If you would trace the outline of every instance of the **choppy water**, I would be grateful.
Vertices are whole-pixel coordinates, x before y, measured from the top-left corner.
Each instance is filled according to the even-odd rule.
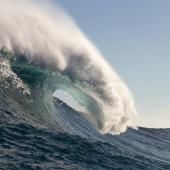
[[[101,137],[103,140],[97,140],[92,138],[85,138],[75,135],[71,135],[68,133],[60,132],[56,132],[53,130],[45,128],[37,128],[25,123],[1,123],[0,130],[1,135],[0,138],[0,169],[49,169],[114,169],[151,169],[155,170],[160,169],[170,169],[170,130],[139,129],[138,131],[130,130],[125,134],[118,136],[109,136]]]

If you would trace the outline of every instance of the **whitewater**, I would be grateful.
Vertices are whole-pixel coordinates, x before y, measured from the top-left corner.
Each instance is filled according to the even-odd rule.
[[[122,80],[118,76],[109,64],[107,63],[102,55],[95,47],[85,36],[79,29],[73,20],[59,7],[53,8],[46,2],[40,4],[39,6],[37,1],[11,0],[1,0],[0,3],[0,48],[5,48],[14,53],[16,57],[21,57],[25,58],[29,64],[34,64],[43,68],[49,69],[67,76],[70,80],[74,84],[80,88],[93,98],[97,102],[100,107],[101,113],[95,113],[89,110],[90,114],[86,114],[87,119],[102,133],[120,133],[125,131],[129,127],[135,128],[138,120],[133,98],[130,92]],[[88,106],[82,101],[78,101],[83,105]]]

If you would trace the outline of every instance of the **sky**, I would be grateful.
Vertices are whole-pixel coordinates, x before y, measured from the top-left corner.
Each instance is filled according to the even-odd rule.
[[[162,0],[145,0],[141,1],[131,0],[87,0],[58,0],[58,2],[74,20],[87,37],[93,42],[107,60],[126,83],[134,96],[139,116],[139,125],[141,126],[159,128],[170,128],[170,51],[170,1],[168,0],[160,1]]]

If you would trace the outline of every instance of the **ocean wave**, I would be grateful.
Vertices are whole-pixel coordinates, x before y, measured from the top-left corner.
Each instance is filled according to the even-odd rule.
[[[63,83],[68,85],[64,85],[58,81],[52,83],[61,84],[60,87],[64,87],[66,91],[70,93],[80,104],[85,106],[89,110],[91,114],[86,114],[89,121],[102,133],[120,133],[125,131],[129,127],[137,127],[137,115],[132,96],[125,84],[118,76],[108,63],[105,60],[102,55],[83,34],[69,16],[60,8],[54,9],[46,5],[39,5],[34,1],[28,1],[16,0],[15,2],[11,0],[0,0],[0,9],[1,13],[0,18],[0,49],[6,49],[14,54],[14,58],[21,60],[27,59],[26,60],[28,64],[22,71],[27,71],[27,67],[30,70],[26,77],[23,76],[21,80],[24,79],[31,78],[28,80],[37,83],[36,81],[40,80],[42,75],[38,77],[45,70],[51,70],[55,75],[59,74],[65,77],[68,81]],[[40,73],[34,72],[36,70],[31,65],[41,69]],[[17,74],[25,75],[15,70]],[[20,65],[22,69],[24,67]]]
[[[101,54],[87,39],[68,15],[59,8],[55,10],[47,4],[41,5],[36,1],[28,0],[0,0],[0,106],[0,169],[79,169],[84,170],[95,169],[99,169],[103,170],[107,169],[142,169],[165,170],[170,169],[170,129],[154,129],[140,128],[137,130],[129,127],[136,127],[138,118],[132,96],[125,84],[105,60]],[[127,130],[127,132],[119,135],[111,135],[118,134]],[[58,92],[63,92],[59,96]],[[74,106],[70,103],[74,101]]]

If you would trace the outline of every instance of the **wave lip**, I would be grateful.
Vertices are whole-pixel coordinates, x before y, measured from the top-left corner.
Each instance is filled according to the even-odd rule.
[[[0,48],[4,47],[12,51],[21,58],[23,57],[27,59],[28,63],[32,63],[45,68],[57,71],[64,75],[67,75],[72,83],[80,86],[82,90],[89,94],[98,104],[102,110],[101,114],[92,113],[87,117],[101,133],[119,133],[125,131],[127,127],[135,127],[137,123],[137,115],[132,96],[125,84],[118,76],[108,63],[105,60],[102,55],[78,28],[72,19],[60,8],[55,9],[46,4],[41,5],[32,0],[28,1],[18,0],[15,1],[11,0],[0,0],[0,9],[1,13],[0,18]]]

